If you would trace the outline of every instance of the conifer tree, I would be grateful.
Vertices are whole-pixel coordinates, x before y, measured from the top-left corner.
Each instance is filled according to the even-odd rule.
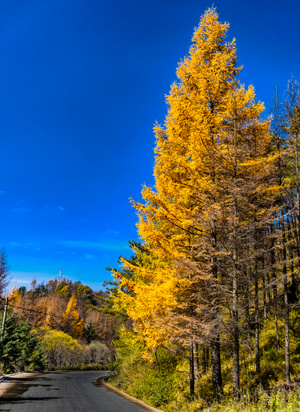
[[[137,302],[144,303],[148,299],[153,302],[153,288],[157,288],[157,279],[161,280],[158,287],[162,292],[168,281],[173,285],[171,304],[164,310],[165,330],[176,331],[173,335],[182,345],[192,348],[196,342],[206,345],[210,343],[212,366],[212,378],[216,399],[222,391],[222,383],[220,359],[220,335],[230,331],[233,357],[233,391],[235,399],[239,397],[239,303],[242,277],[248,267],[253,264],[253,256],[248,254],[258,233],[264,233],[267,223],[271,220],[273,202],[272,173],[273,158],[269,155],[270,143],[269,122],[261,120],[262,103],[255,103],[254,87],[245,88],[237,79],[240,69],[236,64],[236,54],[235,41],[227,42],[226,37],[229,25],[220,23],[215,9],[209,9],[204,15],[194,33],[190,55],[180,63],[177,72],[178,82],[173,84],[167,100],[169,108],[164,126],[155,125],[156,140],[154,173],[155,179],[155,188],[144,187],[142,193],[145,203],[133,202],[139,216],[138,231],[154,258],[159,262],[151,276],[140,268],[130,267],[135,275],[130,281],[134,290],[133,296],[124,296],[128,308],[134,308],[131,317],[136,320]],[[192,358],[190,364],[190,388],[193,395],[194,368]],[[150,319],[149,332],[154,325],[163,325],[158,316]],[[137,285],[146,280],[148,287],[138,293]],[[222,327],[226,323],[226,332]]]
[[[290,221],[296,220],[296,227],[294,231],[294,237],[296,237],[298,263],[298,268],[300,263],[299,258],[300,230],[300,191],[299,152],[300,116],[300,96],[299,83],[292,77],[289,81],[287,86],[285,103],[286,115],[286,130],[288,134],[289,140],[288,154],[291,161],[290,187],[289,206],[284,208],[287,210],[285,216],[282,212],[281,224],[282,246],[282,265],[284,292],[284,309],[285,331],[285,361],[286,381],[287,385],[291,383],[290,374],[290,325],[289,314],[290,310],[288,269],[287,265],[288,257],[288,247],[287,243],[290,236]],[[292,274],[294,295],[295,295],[297,286],[295,281],[293,253],[290,252],[291,270]]]

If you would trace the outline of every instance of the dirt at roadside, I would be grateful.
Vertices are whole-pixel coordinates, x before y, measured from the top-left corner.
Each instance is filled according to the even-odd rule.
[[[25,379],[39,375],[39,373],[37,372],[32,372],[24,373],[20,372],[22,373],[17,373],[0,377],[0,398],[5,396],[4,395],[17,383],[21,381],[19,380],[23,378]]]

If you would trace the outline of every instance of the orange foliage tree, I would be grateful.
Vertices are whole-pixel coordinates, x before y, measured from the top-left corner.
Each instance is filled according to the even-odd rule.
[[[229,25],[220,23],[215,9],[209,9],[204,15],[194,33],[190,55],[181,62],[177,70],[178,82],[173,84],[167,100],[169,108],[164,126],[155,125],[156,140],[154,173],[155,179],[155,188],[144,186],[142,192],[144,203],[133,202],[139,217],[138,227],[139,233],[156,264],[151,267],[143,265],[131,265],[123,259],[123,269],[129,268],[133,274],[129,280],[115,273],[120,280],[120,288],[126,287],[126,293],[120,291],[116,298],[118,305],[123,305],[134,322],[134,330],[147,341],[147,346],[157,347],[162,342],[156,337],[168,333],[170,339],[174,339],[191,348],[190,386],[192,395],[194,390],[194,343],[210,342],[212,357],[212,378],[216,396],[222,391],[220,360],[220,333],[225,333],[221,326],[227,323],[226,330],[230,332],[233,357],[233,389],[235,398],[239,397],[239,297],[241,293],[241,280],[246,268],[253,263],[253,243],[258,233],[264,233],[265,224],[272,218],[274,197],[278,190],[271,179],[274,157],[270,153],[269,121],[261,118],[263,104],[255,102],[255,94],[252,85],[247,89],[237,80],[240,69],[237,65],[235,41],[226,42]]]

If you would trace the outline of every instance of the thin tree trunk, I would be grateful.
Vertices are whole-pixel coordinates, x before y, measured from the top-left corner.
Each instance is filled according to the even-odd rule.
[[[276,336],[277,351],[279,352],[280,348],[279,334],[278,325],[278,304],[277,283],[276,273],[275,262],[275,256],[274,245],[275,243],[273,238],[272,237],[271,249],[271,253],[270,251],[271,257],[271,261],[272,281],[273,285],[272,287],[273,293],[274,313],[275,322]],[[274,230],[271,226],[271,232],[272,234]]]
[[[289,385],[291,383],[290,378],[290,350],[289,345],[290,347],[289,340],[289,311],[288,296],[287,279],[287,275],[284,275],[284,296],[285,316],[285,361],[286,379],[286,383]]]
[[[289,386],[290,382],[290,352],[289,331],[289,313],[288,290],[287,267],[286,261],[287,261],[286,243],[286,239],[284,229],[284,222],[282,218],[282,248],[283,270],[284,292],[284,308],[285,330],[285,362],[286,382]]]
[[[233,391],[234,399],[239,399],[239,341],[238,318],[238,310],[237,287],[237,280],[234,276],[233,283],[233,306],[232,310],[233,324],[233,364],[232,368],[233,376]]]
[[[246,331],[248,339],[249,340],[250,340],[251,334],[250,335],[251,327],[250,322],[251,324],[250,317],[250,301],[249,297],[250,293],[249,288],[249,282],[248,273],[246,270],[244,273],[245,284],[244,295],[244,308],[245,316],[247,327],[247,331]]]
[[[294,250],[295,248],[293,242],[293,235],[292,226],[289,219],[287,223],[288,227],[288,236],[287,236],[289,243],[289,247],[287,248],[289,255],[289,260],[291,263],[291,271],[290,269],[292,282],[289,292],[289,301],[290,303],[294,303],[296,302],[297,292],[297,284],[295,275],[294,260]]]
[[[9,302],[9,298],[7,297],[5,301],[4,310],[2,325],[1,333],[1,337],[3,340],[5,330],[5,326],[6,320],[7,310]]]
[[[297,263],[296,265],[299,269],[300,265],[300,249],[299,240],[298,223],[298,219],[296,216],[296,220],[293,215],[291,218],[291,223],[293,230],[292,236],[295,240],[296,238],[296,245],[297,259]]]
[[[215,398],[218,402],[220,400],[220,396],[223,390],[222,387],[221,363],[220,350],[220,344],[219,333],[217,333],[213,336],[213,340],[211,346],[211,357],[212,379]],[[212,268],[212,272],[215,280],[217,281],[218,275],[218,270],[217,265],[215,260],[215,256],[211,257]],[[212,227],[213,227],[211,239],[213,248],[213,250],[216,250],[217,238],[214,221]],[[218,309],[216,309],[215,316],[217,316]]]
[[[266,276],[265,265],[264,264],[263,277],[263,317],[265,321],[267,317],[267,302],[266,295],[267,297],[266,288],[267,281]]]
[[[257,272],[257,263],[256,261],[255,268],[255,358],[256,370],[256,374],[260,374],[261,371],[260,366],[260,357],[259,338],[259,301],[258,303],[259,295],[258,275]]]
[[[195,383],[194,364],[194,342],[190,342],[190,393],[191,397],[194,397],[195,391]]]
[[[268,305],[270,306],[272,300],[271,295],[271,288],[269,287],[270,283],[270,276],[269,271],[266,275],[266,282],[268,286],[267,287],[266,294],[267,292],[267,297]]]
[[[232,309],[233,331],[233,363],[232,367],[233,381],[233,395],[235,400],[238,400],[240,396],[239,390],[240,384],[240,380],[239,376],[240,372],[239,363],[239,343],[238,310],[238,271],[237,262],[238,258],[237,253],[238,248],[237,243],[237,196],[236,192],[237,168],[237,140],[236,125],[236,121],[234,118],[234,173],[233,182],[234,184],[233,203],[233,261],[232,293]]]
[[[208,367],[208,363],[206,353],[207,352],[205,347],[203,347],[202,350],[202,369],[204,373],[207,371]]]
[[[217,335],[211,344],[211,358],[212,376],[213,386],[215,399],[219,402],[220,401],[220,397],[223,393],[222,384],[221,365],[220,356],[220,343],[219,336]]]
[[[299,184],[299,168],[298,149],[298,134],[296,131],[295,136],[295,159],[296,179],[296,187],[297,203],[296,208],[297,206],[297,211],[298,229],[298,234],[300,234],[300,198],[299,189],[300,191]]]
[[[194,361],[194,371],[195,381],[198,381],[199,379],[199,361],[198,348],[198,344],[195,342],[193,342]]]
[[[266,282],[266,276],[265,259],[265,255],[263,252],[261,261],[262,263],[262,271],[263,289],[263,319],[265,320],[267,317],[267,301],[266,296],[267,298],[266,287],[267,283]]]

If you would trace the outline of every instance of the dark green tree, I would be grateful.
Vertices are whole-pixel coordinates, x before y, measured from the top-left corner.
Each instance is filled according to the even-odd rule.
[[[18,321],[18,317],[9,310],[6,318],[4,335],[2,338],[0,348],[0,353],[1,365],[4,373],[8,373],[18,371],[26,371],[43,370],[47,368],[48,362],[46,355],[42,347],[41,343],[36,334],[32,329],[30,323],[26,321],[21,323]],[[0,315],[0,321],[2,325],[3,314]]]
[[[97,340],[98,338],[97,332],[96,331],[94,327],[90,321],[83,329],[83,334],[88,344],[89,344],[93,341]]]

